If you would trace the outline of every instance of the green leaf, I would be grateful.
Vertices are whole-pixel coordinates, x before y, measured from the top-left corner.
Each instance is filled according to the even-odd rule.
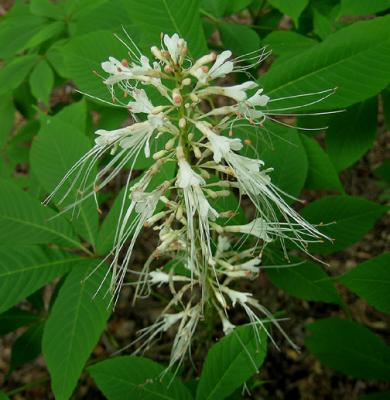
[[[39,320],[38,316],[27,311],[17,308],[12,308],[7,311],[0,314],[0,335],[4,335],[17,329],[23,326],[27,326],[33,324]]]
[[[78,35],[82,35],[86,33],[93,32],[98,29],[117,33],[121,36],[124,34],[122,28],[124,28],[132,34],[133,30],[130,28],[134,25],[131,10],[126,5],[126,0],[115,0],[115,5],[113,8],[113,1],[104,1],[94,6],[81,9],[78,16],[75,25],[75,33]],[[132,40],[136,39],[134,36]]]
[[[252,3],[253,3],[253,0],[228,0],[227,2],[227,6],[225,12],[227,14],[231,14],[236,13],[242,10],[247,7]]]
[[[359,240],[372,228],[376,221],[388,208],[362,198],[343,195],[341,196],[327,196],[315,201],[304,208],[301,213],[303,217],[313,224],[325,224],[325,226],[321,226],[319,230],[335,241],[334,242],[326,241],[320,244],[312,244],[309,248],[309,252],[327,254],[346,248]]]
[[[192,399],[191,395],[184,385],[169,372],[164,373],[163,378],[164,367],[151,360],[142,357],[128,356],[123,356],[109,359],[94,365],[88,368],[89,372],[99,388],[108,400],[165,400],[174,399],[181,400]]]
[[[201,0],[201,5],[202,9],[216,17],[222,17],[225,12],[227,6],[229,2],[229,0]]]
[[[198,57],[207,53],[207,46],[203,31],[199,14],[199,0],[186,1],[178,0],[144,0],[141,2],[137,0],[127,0],[125,4],[131,12],[131,16],[134,23],[138,25],[142,32],[150,38],[149,46],[158,44],[160,40],[160,33],[163,32],[169,34],[177,33],[181,37],[187,41],[188,47],[188,54],[192,57]]]
[[[0,50],[0,59],[8,59],[26,47],[26,45],[32,36],[39,32],[45,22],[45,19],[31,15],[10,15],[12,11],[8,11],[5,16],[2,16],[2,21],[0,25],[0,41],[1,45]],[[28,10],[28,6],[24,4],[24,8]]]
[[[30,0],[30,9],[31,13],[37,16],[46,17],[56,19],[60,19],[65,16],[63,3],[59,2],[60,3],[54,3],[49,0]]]
[[[13,344],[12,348],[11,359],[9,369],[7,375],[11,374],[14,370],[26,363],[33,361],[41,352],[41,344],[44,325],[44,322],[40,322],[29,327],[22,335],[21,334]]]
[[[31,38],[27,43],[26,46],[28,48],[32,48],[37,46],[44,42],[57,36],[65,29],[65,25],[64,22],[60,21],[56,21],[46,25],[38,32],[34,35]]]
[[[0,122],[1,120],[0,127],[0,148],[2,148],[7,141],[10,133],[13,126],[15,113],[15,108],[13,103],[13,99],[11,94],[6,94],[0,97]]]
[[[343,320],[335,318],[327,318],[308,325],[308,330],[312,335],[305,339],[305,346],[325,365],[355,378],[390,380],[390,347],[386,345],[375,335],[367,328],[352,321]]]
[[[98,341],[110,314],[109,304],[110,296],[105,296],[108,287],[109,276],[104,282],[99,292],[94,296],[104,278],[106,271],[104,266],[97,269],[92,275],[88,276],[96,266],[99,261],[95,260],[78,266],[69,274],[61,287],[45,326],[42,345],[44,357],[51,377],[51,385],[56,400],[65,400],[69,398],[76,385],[85,364]]]
[[[362,16],[382,11],[388,10],[390,5],[388,0],[341,0],[341,5],[339,13],[339,16]]]
[[[288,69],[283,64],[275,65],[262,77],[261,82],[270,98],[277,98],[321,91],[328,89],[337,88],[337,92],[320,104],[311,106],[323,109],[328,109],[346,107],[373,96],[389,84],[390,77],[390,15],[368,21],[357,22],[327,37],[325,41],[289,59]],[[289,100],[283,104],[294,105],[294,101]],[[282,101],[278,101],[278,106],[282,106]]]
[[[246,325],[237,328],[227,336],[223,338],[211,348],[207,355],[202,371],[197,390],[196,400],[218,400],[223,399],[231,394],[254,374],[258,371],[265,358],[267,349],[267,337],[266,333],[263,329],[258,332],[260,339],[254,330],[260,328],[252,325]]]
[[[0,391],[0,400],[9,400],[9,398],[4,392]]]
[[[380,392],[376,393],[365,395],[359,397],[358,400],[389,400],[390,396],[390,392]]]
[[[339,281],[374,307],[383,312],[390,313],[390,253],[386,253],[371,259],[355,267],[339,278]]]
[[[234,54],[238,55],[242,55],[258,50],[260,47],[260,41],[259,37],[256,32],[247,26],[235,23],[222,23],[218,25],[220,33],[225,49],[230,49]]]
[[[234,135],[244,140],[249,139],[251,144],[244,147],[241,154],[254,158],[262,159],[265,163],[264,168],[274,168],[270,175],[273,183],[285,192],[293,196],[297,196],[303,187],[306,179],[308,164],[306,153],[296,129],[288,129],[275,123],[268,123],[265,130],[260,132],[256,129],[252,127],[238,128],[234,128]]]
[[[330,35],[333,31],[333,27],[331,22],[327,17],[322,14],[316,9],[314,7],[313,12],[313,23],[314,27],[313,32],[317,35],[323,40]]]
[[[273,261],[270,268],[266,268],[266,272],[268,277],[274,285],[283,290],[287,293],[301,299],[312,301],[319,301],[331,303],[340,304],[340,298],[336,289],[328,275],[321,266],[309,261],[303,261],[296,257],[291,257],[290,260],[293,264],[288,266],[281,257]],[[275,263],[282,266],[276,268]]]
[[[390,159],[386,159],[388,160],[385,160],[375,169],[374,174],[376,177],[388,183],[390,183]]]
[[[71,227],[64,218],[56,216],[55,212],[48,208],[43,207],[39,202],[28,194],[21,190],[14,184],[6,180],[0,180],[2,192],[2,197],[0,203],[0,242],[4,245],[26,245],[53,242],[63,245],[82,248],[82,246],[75,236]],[[57,218],[52,219],[55,215]]]
[[[68,44],[58,49],[64,64],[60,72],[73,80],[79,89],[89,95],[98,97],[107,101],[112,101],[111,96],[107,88],[100,77],[96,76],[93,72],[104,73],[101,69],[101,62],[106,61],[110,55],[120,60],[126,56],[127,51],[123,44],[113,36],[111,32],[99,31],[95,31],[70,40]],[[57,69],[58,58],[55,64]],[[100,46],[94,46],[97,42]]]
[[[373,98],[352,107],[345,112],[331,118],[326,134],[326,144],[329,155],[338,172],[350,166],[360,159],[372,146],[377,132],[377,99]]]
[[[317,44],[315,40],[307,37],[298,33],[291,31],[273,31],[263,39],[263,44],[268,45],[274,54],[281,56],[290,57],[311,48]]]
[[[385,123],[387,127],[388,130],[390,130],[390,88],[386,88],[381,94],[383,106],[383,111]]]
[[[33,143],[30,154],[31,170],[45,189],[50,193],[56,186],[70,169],[92,146],[90,142],[84,134],[86,117],[86,106],[84,102],[79,102],[71,105],[65,108],[59,113],[52,118],[48,119],[40,131]],[[76,209],[76,216],[72,217],[72,210],[65,214],[72,218],[72,223],[79,234],[94,245],[98,229],[98,214],[96,210],[96,206],[92,197],[81,203]],[[76,192],[79,184],[76,183],[68,198],[61,204],[64,206],[71,204],[76,200]],[[72,180],[71,178],[62,188],[54,199],[55,202],[59,202],[69,187]],[[90,183],[94,180],[95,170],[92,169],[88,182]],[[80,183],[84,176],[78,178],[77,183]],[[79,209],[79,215],[77,215]]]
[[[313,189],[334,189],[341,193],[345,192],[339,178],[337,172],[328,155],[314,138],[309,137],[305,135],[301,135],[300,137],[305,148],[309,164],[307,178],[306,177],[305,187]]]
[[[267,127],[269,138],[269,143],[255,146],[258,149],[259,157],[265,164],[264,168],[274,168],[270,175],[273,183],[280,189],[293,196],[298,196],[304,185],[308,169],[308,162],[305,150],[300,139],[299,135],[295,129],[287,129],[279,125],[271,124]],[[255,144],[254,140],[252,143]]]
[[[37,55],[26,55],[16,58],[15,58],[0,69],[0,94],[3,94],[16,88],[21,84],[36,62],[37,58]]]
[[[78,261],[82,260],[81,256],[67,254],[53,249],[42,249],[38,247],[29,246],[11,248],[13,247],[0,247],[0,313],[15,305],[25,298],[57,277],[67,273],[72,265]]]
[[[289,16],[293,19],[295,26],[298,26],[298,20],[303,11],[309,3],[309,0],[268,0],[269,3],[283,13]]]
[[[41,101],[48,106],[51,92],[54,82],[54,75],[52,69],[46,60],[42,59],[34,68],[30,76],[29,80],[32,94],[36,97],[36,99]]]

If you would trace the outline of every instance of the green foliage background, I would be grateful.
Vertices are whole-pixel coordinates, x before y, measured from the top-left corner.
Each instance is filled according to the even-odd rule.
[[[302,208],[302,215],[313,223],[324,223],[323,232],[333,238],[335,242],[312,245],[311,252],[319,257],[345,249],[362,239],[388,210],[389,161],[378,166],[376,179],[384,194],[377,202],[349,195],[341,184],[340,173],[351,167],[369,151],[377,137],[378,109],[390,127],[390,20],[388,0],[69,0],[19,0],[1,17],[0,32],[0,334],[5,335],[21,327],[26,327],[14,342],[8,374],[4,379],[0,400],[23,390],[8,384],[13,371],[43,353],[53,394],[59,400],[70,399],[83,371],[88,373],[107,399],[208,399],[241,398],[240,386],[248,380],[253,388],[262,383],[252,377],[266,358],[267,344],[264,334],[260,347],[255,343],[251,326],[240,327],[212,347],[205,360],[199,381],[187,381],[167,374],[162,381],[157,378],[165,367],[143,357],[121,356],[101,361],[91,356],[111,314],[107,298],[93,297],[104,273],[103,269],[85,279],[110,247],[118,210],[114,205],[103,221],[99,221],[93,201],[84,203],[78,219],[65,214],[53,219],[58,211],[56,205],[46,208],[39,203],[76,160],[90,148],[95,127],[113,129],[125,121],[126,113],[68,89],[72,84],[82,93],[110,100],[102,81],[91,72],[100,70],[100,62],[112,56],[122,59],[127,50],[113,35],[125,28],[144,52],[159,40],[160,32],[177,33],[187,40],[191,55],[198,58],[210,49],[230,49],[238,56],[267,45],[273,52],[268,72],[257,77],[270,97],[280,97],[337,88],[337,92],[322,104],[311,107],[310,111],[345,109],[343,113],[314,118],[298,118],[298,126],[329,125],[326,135],[276,126],[270,147],[256,141],[261,158],[274,168],[273,181],[283,190],[298,197],[304,189],[314,190],[318,199]],[[308,326],[305,345],[324,365],[355,378],[390,382],[390,347],[367,327],[353,320],[344,299],[348,290],[382,313],[390,313],[390,254],[385,253],[356,266],[342,276],[330,278],[326,266],[296,257],[296,267],[268,269],[266,274],[271,283],[291,296],[308,301],[331,303],[345,311],[345,318],[320,318]],[[50,300],[44,299],[42,288],[54,281],[55,288]],[[266,254],[268,265],[281,265],[278,255]],[[386,399],[388,394],[380,393],[359,399]],[[238,134],[253,139],[254,132],[244,130]],[[113,200],[117,193],[112,192],[106,200]]]

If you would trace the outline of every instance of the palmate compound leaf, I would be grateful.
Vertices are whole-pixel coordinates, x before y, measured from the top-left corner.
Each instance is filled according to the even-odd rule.
[[[67,277],[60,289],[45,326],[42,343],[44,356],[51,378],[51,384],[56,400],[64,400],[69,399],[76,385],[80,375],[104,328],[110,313],[110,295],[107,291],[110,277],[105,280],[100,291],[96,293],[107,271],[104,264],[90,275],[93,270],[98,264],[98,260],[87,260],[76,266]]]
[[[4,245],[27,245],[53,242],[68,247],[73,247],[83,248],[74,233],[68,222],[63,217],[57,217],[54,211],[41,205],[39,201],[20,189],[11,181],[0,179],[1,194],[0,209],[0,242]]]
[[[85,135],[86,107],[85,102],[81,101],[65,108],[56,115],[46,121],[34,141],[30,153],[30,159],[32,172],[48,193],[52,191],[70,169],[86,152],[92,148],[92,144]],[[75,208],[74,215],[72,210],[64,214],[70,219],[77,232],[90,243],[94,245],[98,227],[98,216],[95,201],[91,197]],[[74,189],[59,207],[60,210],[65,206],[73,203],[76,199],[77,183]],[[58,202],[69,187],[70,179],[54,198],[53,204]],[[92,169],[88,183],[92,182],[96,171]],[[79,184],[84,175],[78,179]]]
[[[96,364],[88,368],[89,372],[99,388],[108,400],[188,400],[193,398],[188,390],[178,378],[174,378],[170,372],[166,372],[164,376],[161,374],[165,371],[163,366],[153,361],[143,357],[127,356],[112,358]]]
[[[357,22],[327,37],[325,41],[289,59],[288,68],[282,63],[271,68],[261,79],[261,83],[265,88],[266,93],[272,98],[277,98],[321,91],[328,89],[337,88],[337,92],[319,105],[311,106],[323,109],[329,109],[346,107],[375,95],[382,89],[387,86],[390,79],[390,16],[374,18],[369,21]],[[282,106],[282,100],[276,104]],[[288,105],[292,105],[291,98]]]
[[[325,365],[336,370],[356,378],[390,380],[390,347],[388,346],[367,328],[355,322],[336,318],[327,318],[308,325],[308,329],[311,335],[305,338],[305,346]]]
[[[334,252],[345,248],[361,239],[374,225],[377,220],[388,210],[388,207],[357,197],[343,195],[339,196],[327,196],[315,201],[303,208],[301,213],[303,217],[313,224],[318,225],[321,231],[334,241],[325,241],[322,243],[314,243],[309,247],[309,251],[313,253],[321,253],[325,254]]]
[[[4,312],[24,299],[57,277],[67,273],[71,267],[81,261],[82,257],[65,253],[52,249],[45,249],[35,246],[25,246],[15,247],[5,246],[0,248],[0,312]]]
[[[267,347],[267,336],[265,331],[257,326],[249,325],[245,325],[234,329],[232,333],[222,339],[210,349],[205,361],[197,390],[196,400],[222,400],[234,392],[239,386],[243,384],[254,374],[255,374],[265,359]]]
[[[363,263],[358,265],[339,278],[339,281],[374,307],[383,312],[390,313],[390,253],[386,253],[371,259]]]

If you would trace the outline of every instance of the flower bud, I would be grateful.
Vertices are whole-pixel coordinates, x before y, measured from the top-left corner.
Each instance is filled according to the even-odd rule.
[[[163,56],[162,52],[155,46],[152,46],[151,48],[151,52],[155,57],[156,58],[160,60],[165,62],[166,60]]]
[[[170,150],[173,148],[176,141],[176,138],[175,137],[170,139],[166,142],[165,146],[165,150],[169,151]]]
[[[198,96],[193,93],[190,93],[189,98],[190,96],[190,98],[194,103],[198,103],[199,101],[199,100]]]
[[[161,158],[165,155],[166,155],[167,151],[166,150],[162,150],[157,152],[153,155],[153,159],[157,160]]]
[[[193,144],[192,146],[193,148],[194,154],[197,159],[200,159],[202,156],[202,154],[198,146],[197,146]]]
[[[186,120],[183,116],[181,119],[180,117],[179,123],[179,127],[182,129],[184,129],[186,125]]]
[[[183,86],[187,86],[191,85],[192,82],[190,78],[185,78],[184,80],[183,78],[182,85]]]
[[[172,98],[174,103],[178,105],[180,105],[182,103],[182,99],[183,100],[181,95],[179,89],[175,88],[172,92]]]

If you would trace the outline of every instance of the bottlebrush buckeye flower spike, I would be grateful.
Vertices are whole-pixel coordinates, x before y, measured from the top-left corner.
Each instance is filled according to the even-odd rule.
[[[229,86],[219,86],[217,80],[233,73],[247,73],[268,55],[264,48],[237,59],[227,50],[218,55],[211,53],[194,60],[189,57],[185,40],[175,34],[163,36],[161,47],[151,47],[151,58],[142,54],[129,36],[129,44],[120,39],[128,48],[130,61],[110,57],[100,65],[107,75],[103,82],[108,87],[114,104],[127,109],[135,123],[112,131],[97,130],[94,147],[73,166],[44,202],[48,203],[65,184],[69,185],[60,202],[65,200],[77,186],[78,198],[62,212],[75,207],[92,196],[98,204],[98,192],[119,174],[126,174],[127,180],[112,250],[106,259],[111,264],[105,279],[111,279],[111,296],[116,303],[122,284],[135,285],[135,299],[146,296],[156,287],[166,285],[172,296],[161,315],[151,327],[142,330],[136,342],[140,351],[147,349],[161,333],[176,325],[177,332],[172,349],[171,366],[184,359],[199,321],[204,319],[206,307],[214,308],[226,335],[235,328],[228,317],[234,307],[241,307],[254,325],[268,331],[266,322],[271,322],[284,334],[277,320],[251,293],[239,291],[234,283],[243,279],[254,279],[261,271],[261,256],[264,248],[270,243],[279,241],[286,254],[285,241],[291,242],[306,253],[309,243],[327,240],[326,236],[300,216],[285,200],[285,193],[272,183],[272,165],[265,165],[264,161],[239,154],[244,146],[241,139],[228,137],[236,126],[253,126],[260,136],[268,120],[276,122],[275,115],[292,115],[290,111],[320,102],[335,91],[330,89],[319,92],[273,99],[253,80]],[[132,267],[131,256],[139,234],[145,226],[158,232],[159,242],[140,271]],[[236,196],[249,198],[257,212],[255,218],[245,224],[231,224],[236,209],[222,209],[223,198]],[[153,162],[137,181],[130,181],[137,158],[142,154]],[[95,166],[109,152],[111,156],[92,181],[89,177]],[[176,174],[166,179],[161,171],[168,164],[175,165]],[[217,96],[226,97],[226,105],[215,107]],[[164,144],[156,149],[156,138],[164,138]],[[128,274],[138,278],[125,284]],[[294,104],[294,99],[299,99],[299,105]]]

